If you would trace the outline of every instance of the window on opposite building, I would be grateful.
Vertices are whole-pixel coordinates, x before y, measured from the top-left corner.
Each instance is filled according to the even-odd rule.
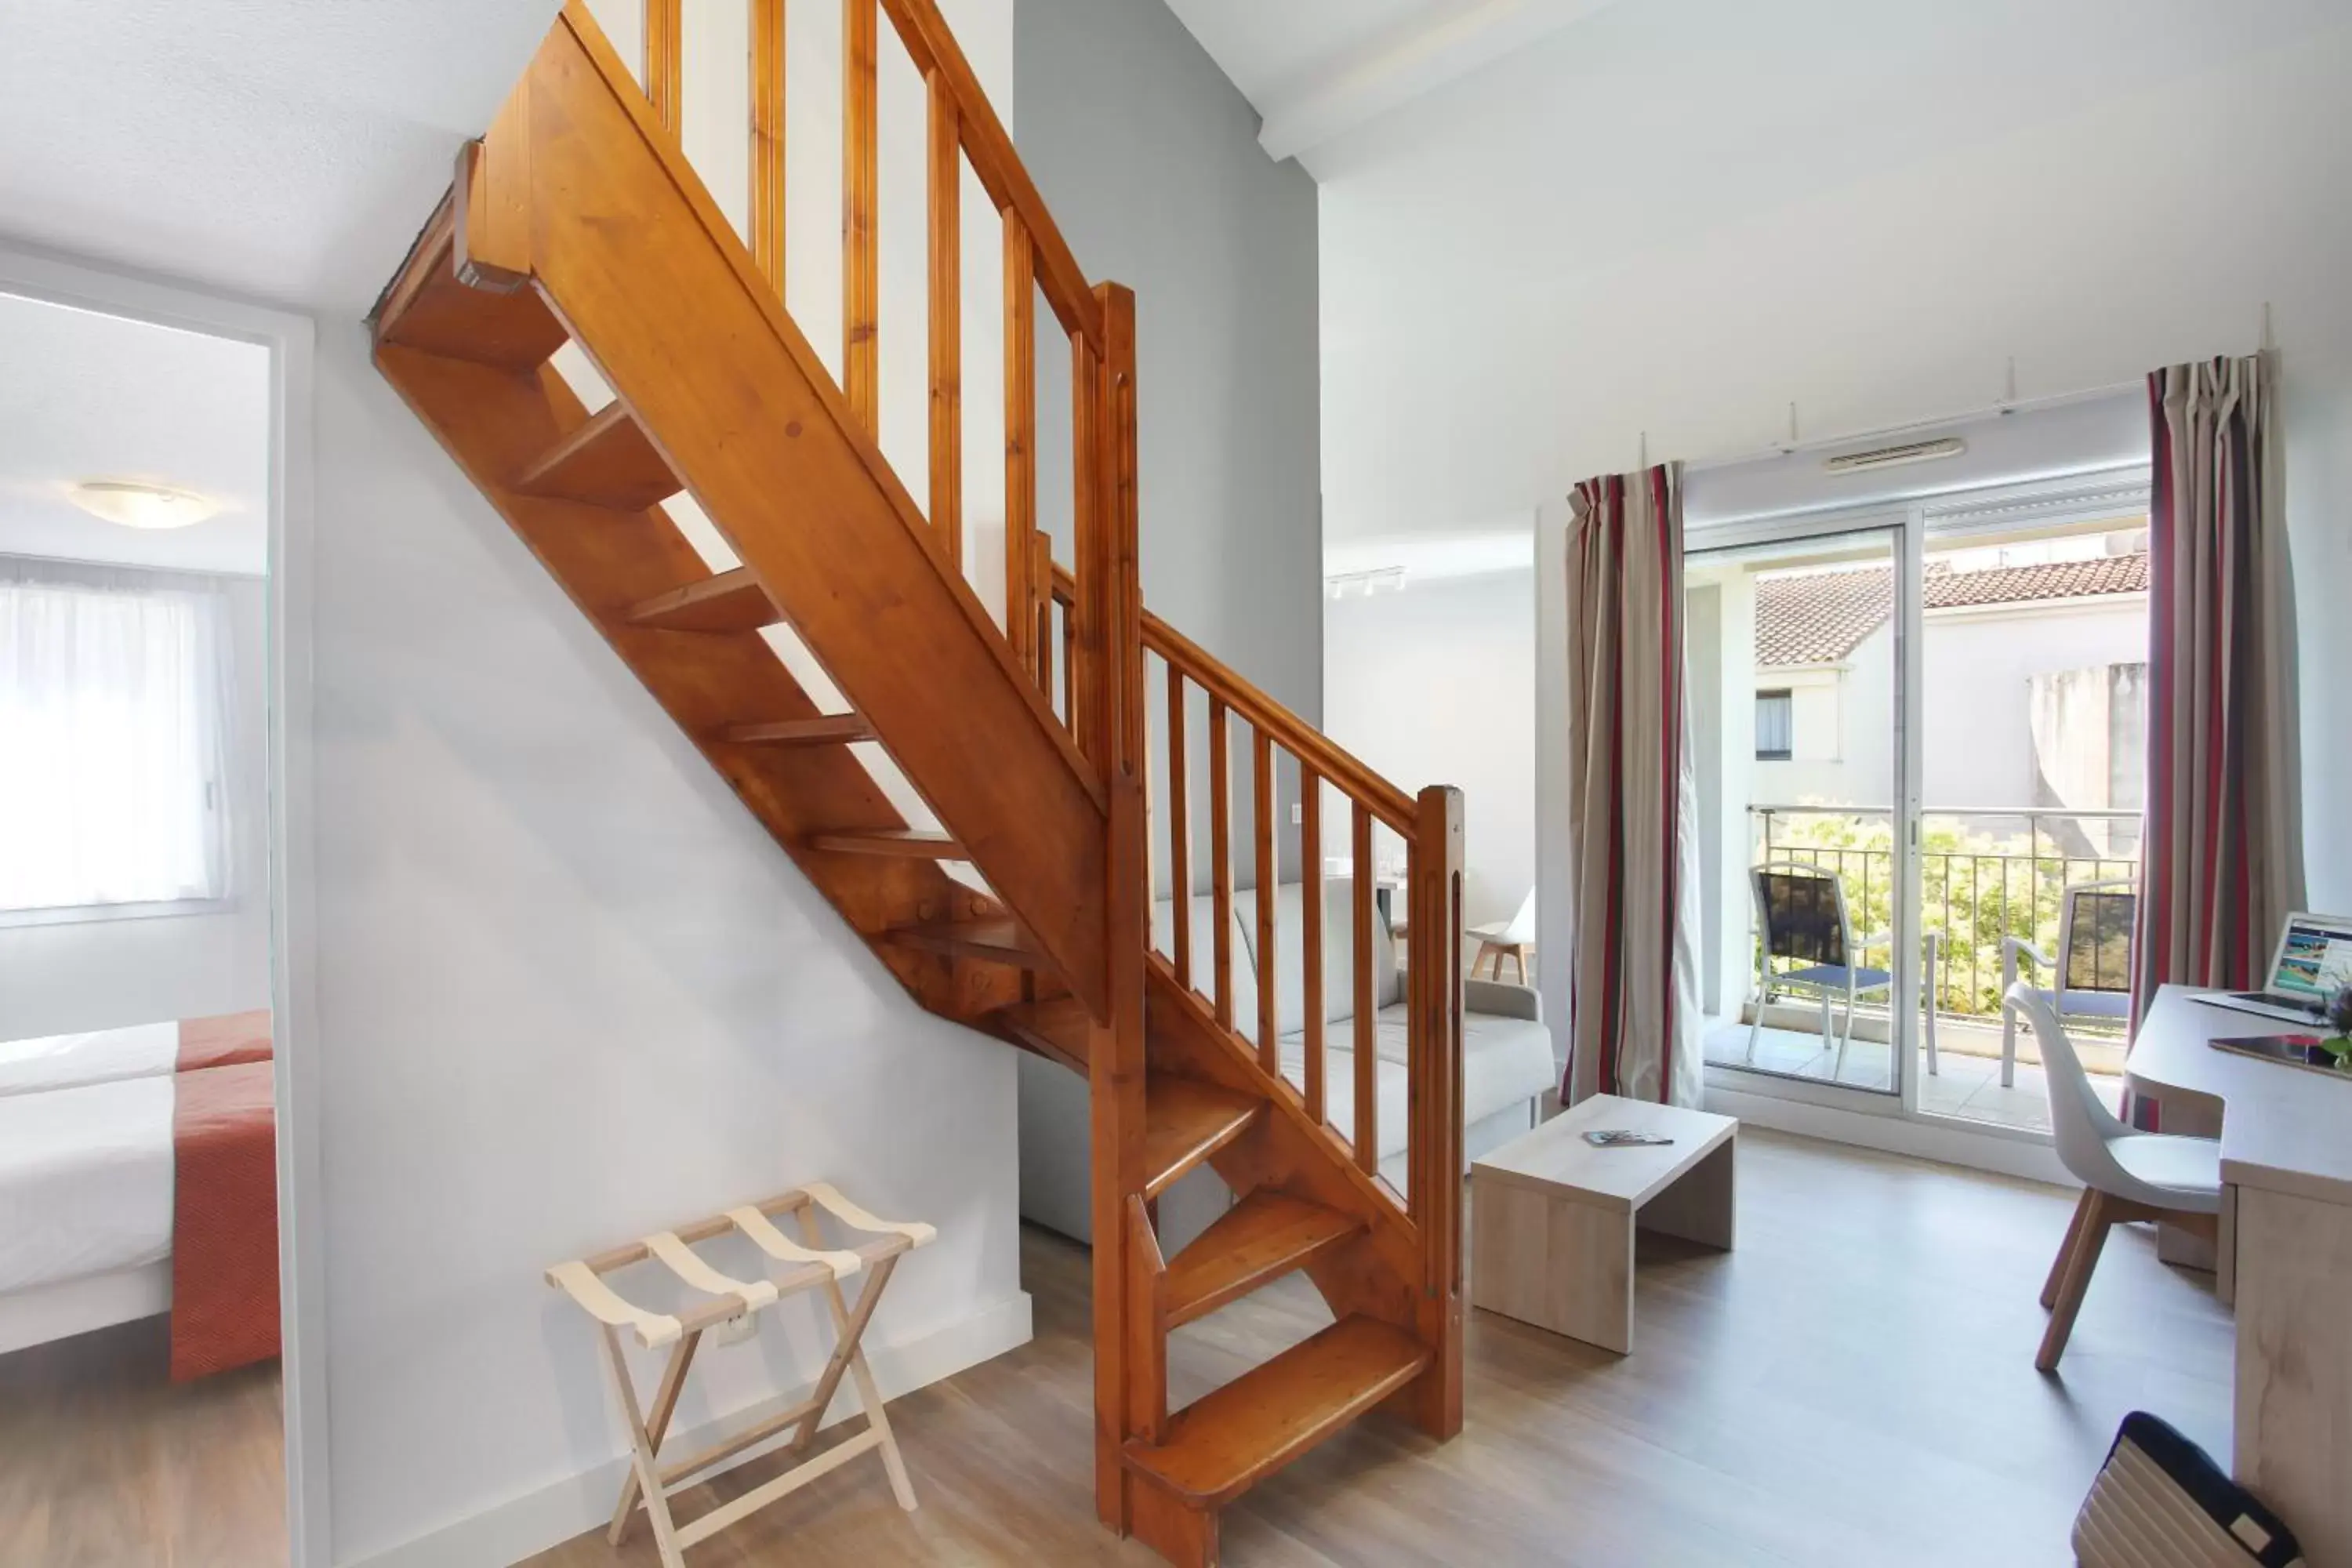
[[[1756,699],[1755,727],[1755,756],[1759,761],[1790,761],[1792,754],[1792,693],[1788,689],[1759,690]]]

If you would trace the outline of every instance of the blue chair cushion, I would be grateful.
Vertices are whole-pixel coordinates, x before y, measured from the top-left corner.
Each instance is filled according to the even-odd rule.
[[[2070,990],[2060,993],[2037,988],[2036,994],[2062,1017],[2092,1017],[2123,1019],[2129,1017],[2132,998],[2127,993],[2105,991]]]
[[[2119,1019],[2128,1017],[2131,1007],[2131,996],[2124,992],[2079,990],[2069,989],[2061,993],[2053,1005],[2062,1016],[2091,1016]]]
[[[1774,985],[1795,984],[1843,992],[1848,986],[1850,974],[1853,987],[1858,993],[1890,987],[1893,977],[1891,972],[1877,968],[1820,964],[1799,969],[1775,975]]]

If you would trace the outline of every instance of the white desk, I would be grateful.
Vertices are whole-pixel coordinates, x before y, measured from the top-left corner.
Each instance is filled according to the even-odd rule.
[[[2232,1471],[2296,1531],[2310,1568],[2352,1568],[2352,1075],[2335,1077],[2211,1048],[2211,1038],[2298,1031],[2294,1026],[2200,1004],[2189,988],[2165,986],[2135,1040],[2126,1068],[2132,1080],[2163,1097],[2168,1089],[2221,1102],[2224,1195],[2219,1268],[2225,1296],[2234,1291],[2236,1342]]]

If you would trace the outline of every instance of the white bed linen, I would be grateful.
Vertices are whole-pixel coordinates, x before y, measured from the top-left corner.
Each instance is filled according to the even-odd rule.
[[[168,1075],[176,1069],[180,1026],[176,1020],[113,1029],[0,1042],[0,1096],[23,1095],[129,1079]]]
[[[131,1078],[41,1093],[0,1096],[0,1293],[152,1263],[170,1256],[173,1206],[173,1077]]]

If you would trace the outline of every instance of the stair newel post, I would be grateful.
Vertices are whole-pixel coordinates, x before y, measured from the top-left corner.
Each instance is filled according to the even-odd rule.
[[[1460,1110],[1463,1090],[1462,895],[1464,855],[1463,801],[1458,788],[1431,785],[1418,795],[1409,867],[1410,969],[1409,1068],[1410,1207],[1423,1245],[1423,1275],[1416,1313],[1421,1337],[1433,1352],[1433,1363],[1413,1386],[1410,1396],[1415,1420],[1433,1436],[1447,1438],[1459,1431],[1463,1418],[1464,1346],[1460,1221],[1463,1181]]]
[[[1090,373],[1076,382],[1080,510],[1077,518],[1077,635],[1070,655],[1080,661],[1076,730],[1103,774],[1108,795],[1106,904],[1108,1018],[1100,1021],[1090,1044],[1089,1085],[1092,1131],[1097,1510],[1105,1523],[1125,1534],[1133,1525],[1133,1490],[1119,1453],[1129,1437],[1156,1438],[1165,1419],[1165,1381],[1155,1295],[1141,1283],[1157,1278],[1157,1248],[1142,1209],[1145,1068],[1144,997],[1148,927],[1147,840],[1142,788],[1145,720],[1138,541],[1133,295],[1114,284],[1097,289],[1105,330],[1098,353],[1079,342],[1075,363]]]

